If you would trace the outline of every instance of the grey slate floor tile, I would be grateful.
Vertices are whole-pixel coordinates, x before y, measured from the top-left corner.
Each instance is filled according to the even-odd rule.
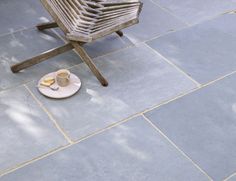
[[[123,180],[132,181],[155,181],[159,180],[164,181],[171,181],[175,180],[188,181],[208,181],[207,177],[200,172],[196,167],[182,155],[168,142],[141,117],[137,117],[132,120],[119,126],[64,150],[61,151],[49,157],[27,166],[1,178],[1,181],[7,181],[18,180],[31,181],[33,177],[33,181],[56,181],[60,180],[75,181],[81,180],[82,181],[119,181]]]
[[[232,178],[225,180],[228,181],[236,181],[236,176],[235,176],[231,177]]]
[[[70,70],[82,79],[82,89],[74,97],[67,99],[58,101],[45,98],[39,94],[35,87],[36,81],[28,85],[35,94],[51,112],[60,124],[73,139],[77,139],[89,134],[97,130],[105,127],[115,122],[123,119],[140,111],[142,111],[155,105],[172,98],[182,93],[190,90],[196,87],[194,83],[167,63],[160,57],[143,44],[136,47],[129,48],[100,58],[94,60],[109,82],[109,86],[105,88],[101,86],[97,80],[88,69],[86,65],[82,64]]]
[[[84,45],[85,49],[90,56],[91,57],[95,57],[102,56],[109,53],[120,50],[121,49],[128,47],[133,45],[131,41],[124,36],[125,37],[119,37],[118,35],[114,34],[107,36],[97,40],[95,42],[89,43]]]
[[[17,74],[13,74],[10,69],[10,66],[16,63],[18,63],[24,60],[37,55],[41,53],[50,49],[55,48],[65,43],[56,36],[56,35],[49,31],[41,33],[35,29],[29,29],[27,30],[21,31],[14,34],[9,35],[1,37],[0,38],[0,90],[5,89],[16,86],[29,81],[38,79],[38,78],[51,71],[54,71],[58,69],[69,67],[81,63],[80,58],[72,51],[62,54],[37,65],[31,67]]]
[[[52,122],[44,112],[40,108],[29,93],[24,87],[15,88],[17,89],[1,92],[0,95],[0,161],[0,173],[9,168],[14,167],[19,164],[30,160],[49,151],[58,147],[66,144],[66,141],[62,135],[55,127]]]
[[[156,37],[171,31],[176,30],[182,28],[186,26],[186,24],[182,22],[178,19],[173,16],[160,8],[153,3],[149,0],[142,1],[144,2],[143,9],[140,16],[140,20],[139,24],[136,25],[131,27],[124,30],[125,34],[126,37],[130,39],[133,43],[137,43],[149,40]]]
[[[234,0],[225,0],[227,1],[219,0],[169,0],[152,0],[152,1],[157,3],[161,6],[168,9],[171,12],[177,16],[190,24],[195,24],[205,20],[207,20],[216,16],[222,14],[226,12],[231,11],[236,9],[236,1]]]
[[[223,32],[225,33],[234,36],[236,36],[235,31],[236,33],[236,24],[234,23],[236,19],[236,13],[227,13],[229,14],[225,14],[214,19],[206,22],[201,24],[204,24],[199,26],[195,26],[196,28],[200,27],[201,29],[205,29],[205,31],[209,30],[214,31],[212,30],[217,31]]]
[[[43,22],[50,20],[48,13],[45,11],[40,2],[41,1],[35,0],[1,0],[0,3],[0,26],[1,24],[0,32],[0,36],[3,34],[10,33],[21,29],[33,27],[37,24]]]
[[[209,21],[187,29],[166,35],[149,42],[148,45],[149,45],[168,59],[178,66],[196,80],[201,83],[206,83],[216,79],[220,77],[230,73],[236,70],[236,56],[235,52],[236,48],[236,37],[232,35],[235,30],[236,32],[236,26],[231,25],[228,29],[221,26],[225,24],[224,21],[229,21],[231,22],[236,20],[236,13],[231,15],[225,15],[213,21]]]
[[[236,76],[235,74],[214,84],[197,91],[173,102],[147,113],[146,116],[159,128],[181,149],[196,163],[212,177],[215,181],[222,180],[236,171],[236,139],[235,141],[236,134],[236,88],[235,84],[236,80]]]

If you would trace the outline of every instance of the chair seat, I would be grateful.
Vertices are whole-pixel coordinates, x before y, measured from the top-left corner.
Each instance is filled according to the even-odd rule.
[[[47,0],[56,15],[64,27],[62,29],[66,35],[69,40],[83,42],[90,42],[94,40],[102,37],[127,27],[138,23],[138,17],[141,10],[142,3],[137,0]]]

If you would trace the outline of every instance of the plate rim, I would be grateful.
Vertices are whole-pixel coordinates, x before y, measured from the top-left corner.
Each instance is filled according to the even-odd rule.
[[[40,78],[39,82],[38,80],[37,88],[40,93],[41,94],[46,97],[53,99],[63,99],[71,97],[74,95],[81,89],[82,83],[79,77],[76,75],[72,73],[70,74],[72,75],[79,81],[79,85],[77,90],[72,94],[68,96],[56,97],[51,96],[42,92],[40,88],[40,83],[42,80],[43,79],[46,77],[51,76],[51,75],[56,73],[57,72],[52,72],[50,73],[49,73]]]

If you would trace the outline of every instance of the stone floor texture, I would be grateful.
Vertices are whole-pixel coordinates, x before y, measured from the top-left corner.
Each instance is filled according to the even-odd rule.
[[[39,32],[35,27],[37,23],[51,21],[50,17],[39,1],[31,0],[0,0],[0,181],[152,181],[236,181],[236,0],[143,0],[144,5],[139,24],[124,30],[124,37],[118,37],[115,33],[85,45],[87,51],[109,82],[109,87],[103,88],[85,65],[74,51],[68,52],[25,70],[17,74],[13,74],[10,70],[11,65],[50,49],[64,44],[63,33],[58,29]],[[62,100],[55,100],[44,97],[36,89],[37,82],[44,74],[55,71],[61,68],[66,68],[81,78],[82,84],[81,90],[75,96]]]

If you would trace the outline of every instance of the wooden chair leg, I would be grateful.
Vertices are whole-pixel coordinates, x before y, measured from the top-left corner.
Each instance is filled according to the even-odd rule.
[[[41,54],[37,56],[24,61],[20,63],[16,64],[12,66],[11,67],[12,72],[15,73],[16,73],[22,70],[39,63],[43,61],[65,52],[73,49],[74,47],[70,44],[72,43],[69,43],[62,46],[48,51]]]
[[[36,26],[38,30],[42,30],[51,28],[55,28],[59,26],[58,25],[56,22],[46,22],[48,23],[43,23],[39,24]]]
[[[121,38],[123,36],[123,32],[120,30],[116,32]]]
[[[83,61],[87,64],[90,69],[100,82],[103,86],[108,86],[108,82],[107,81],[102,75],[99,71],[96,66],[93,62],[92,60],[83,48],[78,42],[71,42],[77,52],[80,56]]]

